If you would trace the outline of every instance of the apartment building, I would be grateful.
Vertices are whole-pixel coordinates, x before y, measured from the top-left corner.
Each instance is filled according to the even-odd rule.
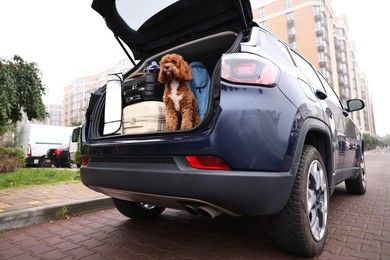
[[[32,121],[35,123],[41,123],[43,124],[61,126],[62,124],[62,112],[63,112],[62,108],[62,104],[60,102],[56,102],[54,101],[52,102],[46,102],[45,105],[46,110],[48,114],[48,118],[46,119],[42,122],[38,122],[35,120]]]
[[[63,114],[63,118],[62,125],[67,126],[77,125],[84,122],[84,118],[85,112],[89,102],[90,95],[94,92],[100,87],[106,84],[107,80],[109,74],[116,73],[122,73],[130,69],[132,65],[128,59],[123,59],[114,65],[97,71],[89,72],[80,72],[75,76],[74,80],[64,87]]]
[[[348,22],[345,16],[335,16],[332,7],[331,0],[251,0],[254,20],[261,26],[269,30],[281,38],[300,53],[314,65],[329,82],[344,104],[347,99],[356,98],[360,98],[364,100],[366,104],[366,109],[358,113],[351,113],[354,120],[364,132],[375,135],[375,127],[372,102],[368,89],[368,84],[365,78],[365,74],[359,70],[355,46],[348,38]]]

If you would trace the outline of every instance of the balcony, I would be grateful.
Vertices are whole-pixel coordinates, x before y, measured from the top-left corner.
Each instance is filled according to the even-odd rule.
[[[296,39],[295,34],[289,34],[288,37],[289,42],[295,41]]]
[[[288,20],[287,19],[287,24],[288,28],[294,27],[294,20],[292,19]]]
[[[328,66],[326,65],[328,65],[326,61],[320,61],[319,64],[320,68],[327,68]]]
[[[325,45],[322,44],[318,46],[318,52],[325,52],[326,48],[325,50]]]
[[[317,37],[321,37],[324,36],[324,32],[323,29],[317,29],[316,31],[316,35]]]
[[[316,22],[322,21],[322,15],[320,14],[316,14],[314,17]]]

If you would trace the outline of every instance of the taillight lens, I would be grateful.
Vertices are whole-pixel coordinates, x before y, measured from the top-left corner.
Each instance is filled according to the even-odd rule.
[[[54,154],[58,156],[59,155],[63,152],[62,151],[61,149],[55,149],[55,150]]]
[[[222,59],[221,78],[229,82],[236,83],[254,85],[259,85],[263,86],[272,87],[276,85],[279,77],[280,70],[275,64],[268,60],[262,57],[253,54],[247,53],[234,53],[230,54],[223,54]]]
[[[87,165],[89,162],[89,158],[91,157],[87,156],[82,156],[81,163],[83,165]]]
[[[186,160],[187,160],[191,167],[199,169],[220,170],[230,170],[230,167],[221,159],[217,157],[211,156],[185,156]]]
[[[27,156],[30,157],[32,156],[32,149],[30,144],[28,144],[27,149]]]

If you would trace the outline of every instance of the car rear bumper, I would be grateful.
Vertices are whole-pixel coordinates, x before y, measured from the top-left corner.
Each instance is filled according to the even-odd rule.
[[[44,157],[27,157],[26,156],[25,161],[26,166],[37,166],[42,163],[44,162]]]
[[[234,216],[243,215],[267,215],[279,212],[286,204],[290,195],[295,175],[295,166],[288,172],[231,171],[199,170],[190,167],[183,157],[163,157],[151,163],[145,163],[141,161],[130,161],[123,157],[120,163],[117,157],[115,162],[97,161],[92,160],[88,165],[82,166],[80,170],[82,182],[90,188],[115,198],[151,204],[164,207],[182,209],[189,205],[210,206],[220,211]]]

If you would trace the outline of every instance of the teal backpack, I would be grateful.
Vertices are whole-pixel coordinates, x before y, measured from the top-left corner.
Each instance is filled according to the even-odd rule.
[[[201,119],[203,119],[207,112],[208,101],[208,97],[210,89],[210,77],[207,70],[204,65],[204,64],[198,61],[189,63],[191,70],[193,78],[189,83],[191,89],[195,96],[197,100],[198,106],[198,114]]]

